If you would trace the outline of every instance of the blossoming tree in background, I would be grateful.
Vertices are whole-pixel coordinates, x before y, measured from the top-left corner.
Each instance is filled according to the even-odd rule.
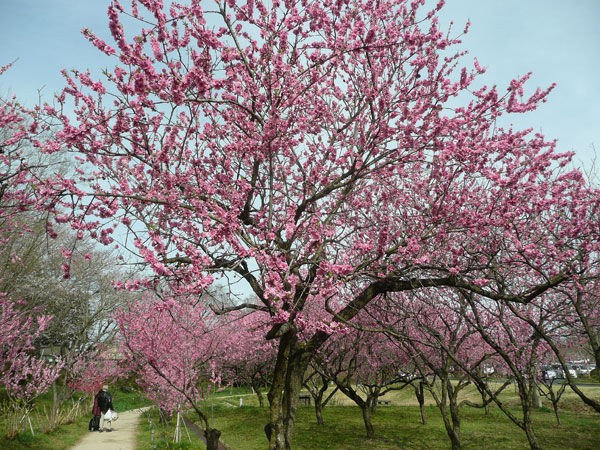
[[[121,352],[131,370],[135,373],[149,398],[167,413],[179,412],[187,405],[194,409],[203,423],[208,446],[218,445],[220,432],[210,426],[208,415],[202,410],[201,401],[219,380],[213,369],[211,362],[216,348],[215,337],[211,335],[206,313],[200,308],[170,298],[164,301],[143,299],[118,312],[116,318],[122,337]]]
[[[48,390],[59,376],[63,365],[60,360],[50,360],[36,354],[34,344],[48,326],[51,318],[47,316],[40,315],[34,317],[19,310],[20,306],[11,301],[4,295],[0,295],[0,321],[2,328],[0,335],[0,383],[5,389],[13,416],[9,418],[8,435],[17,433],[23,420],[29,418],[29,413],[33,405],[32,401],[40,395]],[[30,427],[33,434],[33,428],[29,420]]]
[[[15,416],[9,418],[9,435],[17,433],[23,420],[28,419],[33,400],[48,389],[59,376],[62,365],[60,360],[50,361],[39,355],[35,344],[49,325],[51,317],[40,314],[39,310],[27,311],[26,302],[10,297],[4,290],[4,280],[0,276],[0,321],[2,328],[0,335],[0,383],[6,390],[10,410]],[[27,226],[23,224],[23,213],[35,205],[35,199],[31,185],[32,178],[31,165],[33,160],[27,156],[27,137],[36,131],[34,126],[28,129],[24,111],[14,98],[9,100],[0,99],[0,246],[5,247],[15,233],[22,235],[27,233]],[[21,256],[15,250],[8,255],[12,264],[19,265]],[[0,70],[1,75],[11,66],[2,66]],[[33,434],[33,428],[29,420],[30,428]]]
[[[115,382],[116,380],[126,378],[129,374],[121,364],[120,356],[116,354],[115,349],[107,349],[104,345],[99,345],[95,348],[87,351],[79,355],[69,364],[67,376],[67,383],[72,389],[89,394],[93,397],[105,384]]]
[[[270,324],[270,317],[266,314],[241,314],[237,312],[217,319],[211,329],[212,338],[217,346],[214,357],[211,362],[222,378],[223,384],[250,386],[256,395],[260,406],[264,407],[264,389],[270,385],[276,356],[276,348],[273,342],[264,339],[265,330]]]
[[[415,374],[422,386],[428,390],[440,411],[444,426],[453,449],[461,448],[461,407],[468,402],[459,398],[465,388],[468,387],[495,354],[494,350],[486,344],[474,327],[470,325],[466,317],[467,309],[456,294],[449,289],[425,289],[400,295],[394,295],[385,301],[379,300],[371,305],[380,311],[378,318],[379,325],[383,330],[396,344],[400,350],[413,365]],[[422,394],[417,396],[421,407],[422,423],[425,416]]]
[[[372,420],[372,414],[376,411],[379,399],[388,392],[404,388],[408,380],[403,379],[402,374],[410,364],[410,360],[406,357],[406,353],[399,350],[398,346],[383,333],[366,332],[362,330],[352,328],[342,333],[338,333],[323,346],[317,354],[315,366],[319,372],[334,383],[337,388],[360,408],[367,438],[372,439],[376,436]],[[317,418],[321,414],[317,409]],[[359,325],[365,325],[363,321]]]
[[[25,118],[25,112],[13,97],[11,100],[0,99],[0,222],[2,235],[13,231],[11,218],[25,210],[33,204],[33,198],[31,190],[27,189],[30,180],[29,165],[24,152],[24,147],[28,133]],[[10,68],[9,64],[0,68],[0,76]],[[4,240],[0,234],[0,243],[4,244]]]

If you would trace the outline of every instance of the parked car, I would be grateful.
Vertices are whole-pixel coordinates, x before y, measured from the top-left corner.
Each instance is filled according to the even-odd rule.
[[[487,365],[483,367],[483,373],[484,375],[489,376],[495,373],[495,369],[494,367],[490,365]]]
[[[413,373],[401,371],[398,371],[397,376],[398,374],[398,380],[404,382],[409,382],[417,378],[417,375]]]
[[[577,376],[585,376],[590,375],[590,372],[595,368],[595,364],[591,363],[589,359],[581,359],[579,360],[575,360],[569,361],[568,366],[576,371]]]
[[[564,378],[564,372],[560,365],[545,365],[547,366],[542,366],[541,370],[542,374],[542,379],[546,381],[556,379],[560,379]]]
[[[562,379],[566,378],[564,370],[560,364],[552,364],[550,365],[542,366],[541,370],[542,372],[542,379],[545,380]],[[577,378],[578,374],[575,366],[569,365],[568,364],[567,368],[569,375],[573,378]]]
[[[587,370],[585,366],[581,365],[573,365],[572,367],[576,372],[578,376],[586,375],[587,374]]]
[[[593,370],[596,370],[596,364],[588,364],[587,367],[587,374],[590,375],[591,375]],[[596,376],[598,375],[596,371]]]

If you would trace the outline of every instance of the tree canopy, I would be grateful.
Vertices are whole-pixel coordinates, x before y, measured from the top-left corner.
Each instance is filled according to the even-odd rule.
[[[459,43],[463,30],[441,30],[437,17],[444,1],[432,6],[423,0],[192,1],[165,5],[159,0],[133,0],[130,10],[113,0],[107,11],[113,43],[106,43],[90,30],[83,31],[92,44],[115,61],[101,79],[86,71],[65,72],[66,88],[41,110],[54,135],[35,143],[44,153],[70,152],[79,166],[71,173],[61,173],[39,186],[38,193],[47,199],[46,208],[81,234],[86,232],[105,245],[123,244],[154,272],[143,281],[131,280],[121,286],[132,289],[167,281],[175,298],[197,299],[216,279],[239,283],[252,294],[248,299],[213,309],[222,314],[235,309],[260,310],[271,316],[271,327],[264,337],[278,340],[278,352],[270,394],[270,448],[289,448],[298,390],[310,357],[339,326],[344,326],[381,295],[424,288],[449,288],[501,302],[527,303],[576,276],[578,269],[594,269],[598,241],[597,196],[579,171],[568,169],[571,155],[561,153],[542,134],[501,125],[499,118],[529,112],[546,100],[553,86],[528,92],[529,73],[516,78],[505,88],[478,85],[478,76],[486,70],[475,59],[469,61]]]

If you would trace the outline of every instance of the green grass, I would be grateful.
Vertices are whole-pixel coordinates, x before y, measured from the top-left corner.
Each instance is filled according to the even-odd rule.
[[[333,404],[324,409],[325,426],[317,426],[313,407],[299,407],[293,444],[294,450],[340,450],[363,449],[377,450],[408,449],[443,449],[451,448],[439,412],[428,397],[427,424],[422,426],[413,391],[406,389],[386,395],[385,399],[391,401],[391,406],[380,406],[372,418],[376,437],[372,440],[366,440],[360,409],[342,395],[336,395]],[[222,431],[222,440],[233,450],[262,450],[268,447],[263,429],[268,420],[268,408],[259,408],[256,396],[244,388],[230,388],[211,394],[202,407],[214,427]],[[596,449],[600,430],[600,415],[585,407],[576,395],[567,389],[561,401],[561,426],[557,428],[550,404],[534,413],[535,429],[542,447],[549,450]],[[525,435],[496,408],[492,406],[489,416],[479,409],[462,407],[462,448],[475,450],[509,449],[529,449]],[[12,440],[0,434],[0,449],[12,450],[29,449],[66,450],[86,434],[90,415],[86,403],[80,418],[48,433],[42,433],[45,418],[39,412],[32,415],[36,436],[24,431]],[[161,422],[157,409],[153,408],[142,416],[137,450],[162,449],[200,450],[205,448],[200,439],[189,429],[189,436],[184,430],[182,443],[173,444],[175,418],[168,423]],[[113,392],[116,410],[123,411],[146,405],[146,400],[137,393],[117,390]],[[520,413],[514,389],[508,388],[502,400],[512,408],[515,415]],[[478,395],[474,389],[465,389],[463,398],[478,400]],[[595,397],[600,397],[600,386],[584,388]],[[41,409],[48,404],[48,398],[42,398],[38,405]],[[188,417],[195,421],[194,413],[189,413]],[[240,397],[245,405],[240,407]]]
[[[427,425],[421,425],[419,411],[412,389],[391,392],[385,398],[391,400],[392,406],[380,406],[373,417],[376,438],[370,441],[366,439],[361,413],[358,407],[342,395],[336,395],[332,405],[324,409],[325,426],[317,425],[313,407],[299,407],[293,444],[294,450],[407,449],[441,449],[451,447],[438,409],[429,397],[427,401]],[[259,408],[256,397],[243,390],[219,393],[206,402],[205,409],[212,421],[214,427],[222,431],[222,440],[234,450],[266,449],[266,439],[263,429],[268,420],[268,408]],[[561,402],[561,426],[557,428],[554,415],[549,405],[534,412],[534,425],[540,444],[546,449],[596,449],[600,430],[600,416],[583,405],[580,399],[571,391],[567,389]],[[491,407],[489,416],[481,409],[463,407],[461,411],[462,417],[462,440],[464,449],[527,449],[529,446],[524,433],[517,427],[496,407]],[[519,417],[520,410],[514,389],[508,388],[502,400],[512,408],[513,413]],[[474,388],[467,388],[462,396],[476,402],[479,398]],[[583,388],[598,398],[600,391],[597,387]],[[239,398],[243,394],[244,406],[239,408]]]
[[[6,414],[0,415],[0,450],[20,450],[24,449],[47,450],[64,450],[74,445],[84,434],[88,433],[88,424],[91,417],[92,399],[88,397],[82,401],[80,407],[80,414],[77,418],[64,421],[59,427],[48,431],[48,412],[51,406],[52,399],[50,394],[45,394],[36,400],[36,405],[30,416],[35,435],[31,434],[27,422],[23,423],[22,430],[14,438],[8,438],[6,434]],[[114,406],[117,411],[124,411],[147,405],[148,401],[138,392],[129,389],[121,390],[116,388],[113,392]],[[80,398],[81,394],[76,394],[73,398],[73,402]]]
[[[176,424],[176,416],[172,417],[166,424],[161,420],[158,409],[154,407],[147,411],[141,416],[140,429],[138,434],[137,447],[138,450],[154,449],[159,450],[169,449],[188,450],[205,449],[205,446],[200,438],[195,435],[192,430],[189,430],[184,427],[182,429],[182,438],[180,443],[174,444],[174,432]]]
[[[61,450],[69,448],[77,442],[82,434],[79,428],[81,426],[78,421],[70,424],[62,426],[54,430],[47,433],[36,432],[34,436],[26,432],[21,433],[14,438],[10,439],[4,435],[0,437],[0,448],[7,450],[22,450],[27,449],[46,450]],[[87,424],[85,430],[87,431]]]
[[[421,426],[418,406],[380,407],[373,418],[376,438],[372,440],[366,439],[360,410],[356,407],[332,406],[324,410],[325,425],[317,426],[312,407],[299,408],[293,444],[294,450],[329,450],[364,449],[380,450],[403,449],[444,449],[450,446],[438,409],[432,405],[427,407],[428,424]],[[556,428],[553,413],[549,410],[542,410],[535,413],[534,420],[539,440],[543,448],[560,450],[571,449],[597,449],[600,432],[600,418],[594,415],[568,412],[562,414],[562,425]],[[462,425],[463,445],[464,449],[529,449],[525,435],[498,410],[493,408],[487,417],[482,410],[464,408]],[[266,448],[266,439],[262,430],[268,418],[268,411],[254,406],[246,406],[241,408],[215,407],[215,427],[222,431],[222,440],[233,449],[249,450]]]

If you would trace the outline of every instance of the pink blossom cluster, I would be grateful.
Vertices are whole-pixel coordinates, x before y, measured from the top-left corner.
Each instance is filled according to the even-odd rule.
[[[120,350],[128,365],[137,375],[149,398],[166,411],[177,411],[186,404],[200,401],[218,378],[209,363],[213,359],[216,346],[215,336],[209,335],[204,313],[201,308],[178,302],[173,299],[161,300],[142,299],[125,309],[120,310],[116,315],[122,338]],[[208,383],[207,388],[202,388],[202,383]]]
[[[38,396],[48,390],[61,373],[63,362],[54,355],[50,355],[55,359],[51,362],[37,353],[35,343],[47,328],[51,319],[49,316],[33,316],[21,309],[23,305],[18,305],[8,299],[5,294],[0,294],[0,321],[3,325],[3,331],[0,337],[0,384],[4,386],[9,397],[17,402],[29,403]]]

